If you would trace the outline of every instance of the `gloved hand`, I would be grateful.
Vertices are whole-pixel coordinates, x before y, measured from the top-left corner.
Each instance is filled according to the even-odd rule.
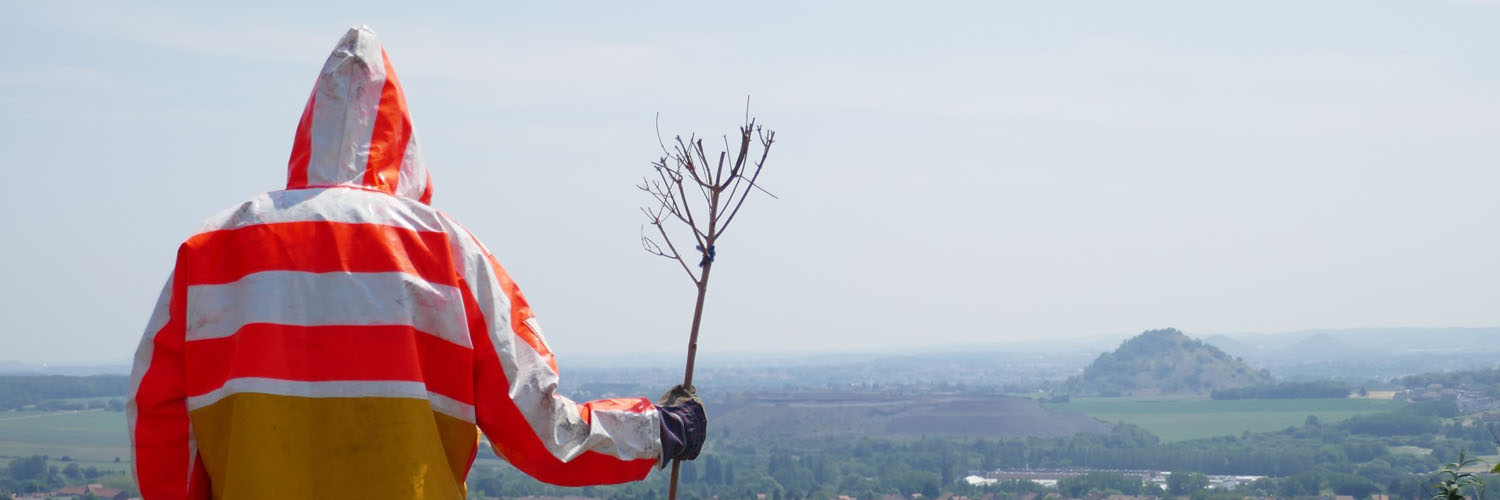
[[[656,405],[660,419],[662,455],[658,466],[663,467],[671,460],[692,460],[698,456],[706,436],[707,417],[701,401],[692,386],[678,385],[663,395]]]

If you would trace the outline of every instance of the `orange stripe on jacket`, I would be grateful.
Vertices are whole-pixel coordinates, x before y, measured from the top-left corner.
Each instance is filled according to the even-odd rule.
[[[188,342],[186,371],[188,376],[187,394],[191,396],[204,394],[219,388],[230,378],[256,377],[298,381],[423,381],[429,390],[466,404],[473,404],[473,367],[471,350],[406,326],[394,325],[330,326],[307,327],[258,323],[245,326],[233,336]]]
[[[315,106],[317,86],[315,82],[313,93],[309,97],[298,124],[294,138],[294,142],[288,165],[288,189],[305,187],[308,183],[308,168],[311,156],[311,131],[313,112]]]
[[[643,398],[615,398],[590,401],[579,405],[580,415],[585,422],[591,422],[593,411],[625,411],[638,413],[650,410],[655,407],[653,403]]]
[[[384,225],[314,221],[261,224],[230,230],[212,231],[195,235],[184,245],[190,257],[201,255],[206,257],[186,259],[187,268],[182,276],[190,285],[230,283],[255,272],[274,270],[315,272],[407,272],[432,283],[453,286],[457,284],[457,276],[448,257],[448,241],[445,233],[416,231]]]
[[[385,77],[371,138],[363,183],[364,186],[394,194],[397,190],[400,174],[399,170],[412,132],[412,127],[408,119],[407,103],[395,73],[383,48],[380,53],[384,64]]]

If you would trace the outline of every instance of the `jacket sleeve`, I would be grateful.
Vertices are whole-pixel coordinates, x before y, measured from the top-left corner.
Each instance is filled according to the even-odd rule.
[[[568,486],[608,484],[638,480],[647,476],[660,454],[660,417],[651,401],[642,397],[575,402],[557,393],[558,373],[553,355],[522,293],[492,255],[470,234],[454,223],[455,255],[462,276],[465,305],[475,359],[475,407],[477,423],[499,455],[530,476],[547,483]]]
[[[185,337],[184,323],[185,291],[179,280],[169,277],[155,307],[134,358],[127,408],[128,431],[130,436],[133,471],[143,498],[147,500],[190,499],[209,499],[208,478],[191,435],[185,391],[183,352]]]

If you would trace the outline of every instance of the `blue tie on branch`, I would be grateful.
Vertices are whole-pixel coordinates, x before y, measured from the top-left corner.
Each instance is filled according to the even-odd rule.
[[[656,228],[656,236],[647,235],[643,225],[641,241],[647,253],[675,260],[694,283],[697,292],[690,332],[683,385],[691,388],[699,333],[709,276],[715,262],[716,244],[736,217],[745,200],[753,190],[776,197],[760,187],[757,182],[775,137],[774,131],[765,129],[749,116],[747,97],[746,119],[739,131],[737,149],[732,151],[728,136],[724,136],[724,147],[712,162],[707,155],[702,140],[695,135],[676,136],[670,148],[662,141],[658,124],[657,136],[663,156],[652,164],[654,176],[646,176],[637,188],[652,196],[655,207],[641,207],[649,223]],[[690,238],[701,256],[696,273],[676,247],[673,234],[680,242]],[[669,500],[676,500],[680,463],[674,460],[669,491]],[[759,156],[753,151],[758,146]]]
[[[708,247],[707,251],[705,252],[703,247],[700,245],[695,248],[703,255],[698,266],[701,268],[708,264],[713,262],[715,258],[715,248],[712,246]]]

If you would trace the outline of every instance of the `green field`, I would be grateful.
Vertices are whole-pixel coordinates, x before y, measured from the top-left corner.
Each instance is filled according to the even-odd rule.
[[[1111,422],[1126,422],[1138,425],[1158,435],[1166,442],[1253,432],[1274,431],[1303,424],[1310,414],[1325,423],[1340,421],[1356,415],[1387,411],[1402,404],[1386,400],[1337,398],[1333,399],[1294,399],[1218,400],[1203,398],[1074,398],[1071,402],[1045,405],[1056,410],[1080,413]]]
[[[47,455],[53,465],[59,465],[60,457],[67,456],[82,467],[94,466],[101,470],[121,471],[128,470],[129,446],[124,413],[99,410],[83,411],[43,412],[21,411],[0,412],[0,464],[8,463],[11,459],[33,455]]]

